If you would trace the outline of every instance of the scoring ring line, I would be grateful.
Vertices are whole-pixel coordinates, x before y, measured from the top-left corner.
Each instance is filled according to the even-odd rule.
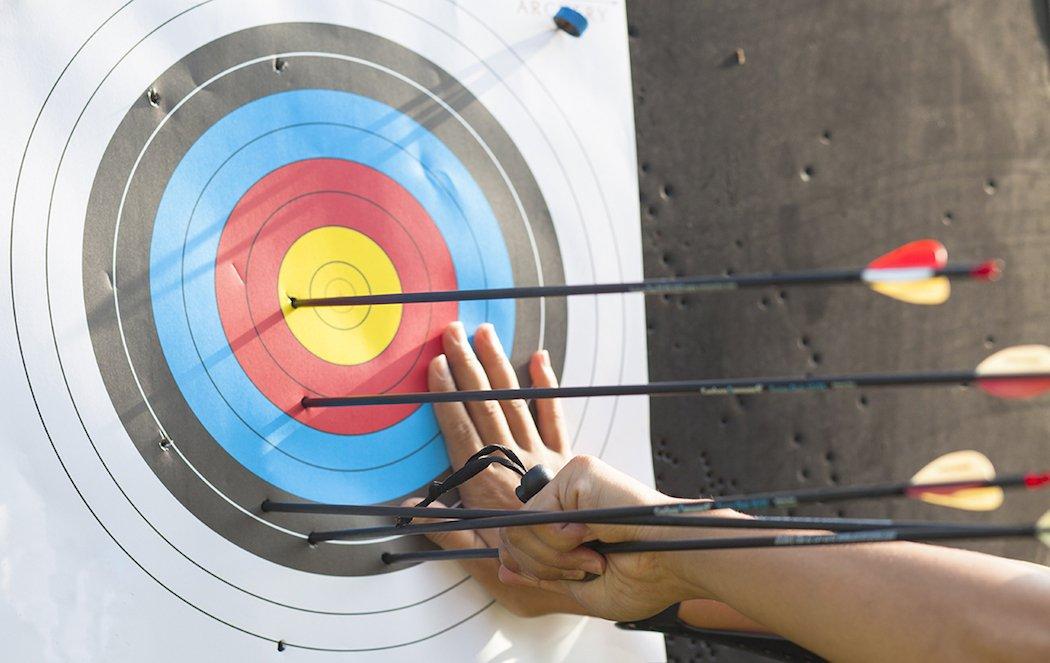
[[[273,53],[248,60],[228,68],[199,84],[172,107],[151,134],[137,156],[127,179],[118,209],[115,231],[115,237],[119,234],[126,199],[132,179],[148,147],[172,115],[193,96],[215,81],[239,69],[278,58],[311,57],[329,58],[353,62],[374,68],[402,80],[425,94],[451,114],[478,142],[496,167],[513,197],[521,218],[528,218],[517,192],[499,161],[480,135],[451,107],[428,89],[400,73],[378,64],[348,55],[306,51],[290,51]],[[147,409],[163,435],[172,441],[171,445],[194,474],[214,492],[237,510],[258,522],[281,532],[306,541],[308,533],[296,532],[263,519],[237,503],[211,483],[186,457],[179,448],[177,442],[168,434],[145,393],[127,347],[120,310],[116,242],[114,248],[111,265],[113,279],[114,301],[117,311],[116,317],[124,351],[136,385]],[[525,226],[537,268],[537,279],[543,284],[542,269],[532,229],[526,221]],[[543,346],[545,315],[545,302],[540,301],[539,346]],[[369,544],[387,541],[398,537],[347,543],[360,544]]]

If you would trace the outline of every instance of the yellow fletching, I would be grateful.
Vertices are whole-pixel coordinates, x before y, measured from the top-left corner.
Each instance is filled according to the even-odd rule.
[[[912,484],[927,484],[966,481],[990,480],[995,478],[995,470],[990,460],[979,452],[972,450],[963,450],[950,453],[937,458],[919,471],[912,479]],[[936,492],[925,492],[918,495],[921,500],[930,503],[964,510],[979,511],[990,511],[999,508],[1004,500],[1004,493],[1000,487],[986,487],[984,488],[968,488],[948,493]]]
[[[1042,517],[1036,522],[1037,533],[1037,537],[1042,543],[1048,547],[1050,547],[1050,509],[1042,515]]]
[[[998,509],[1004,501],[1004,491],[998,487],[986,487],[960,490],[949,494],[943,493],[922,493],[919,497],[923,502],[969,511],[992,511]]]
[[[1004,349],[989,356],[976,367],[976,375],[1050,372],[1050,347],[1043,345],[1031,344],[1015,346]]]
[[[949,299],[951,288],[949,279],[945,277],[935,277],[912,282],[875,282],[870,284],[871,289],[885,296],[908,303],[923,305],[940,305]]]

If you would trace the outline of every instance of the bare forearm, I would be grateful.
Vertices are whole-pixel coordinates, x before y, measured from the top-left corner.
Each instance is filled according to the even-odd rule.
[[[755,632],[767,633],[769,629],[721,602],[709,599],[693,599],[680,602],[677,616],[681,621],[692,626],[708,629]]]
[[[698,552],[672,555],[672,568],[696,596],[713,596],[774,631],[832,660],[1003,660],[1004,655],[1017,660],[1050,660],[1050,569],[965,551],[908,543],[867,545]]]

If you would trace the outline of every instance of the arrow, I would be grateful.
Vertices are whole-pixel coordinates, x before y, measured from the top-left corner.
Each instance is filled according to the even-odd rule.
[[[976,385],[993,396],[1009,399],[1031,398],[1050,389],[1050,348],[1042,345],[1023,345],[1004,349],[988,357],[973,370],[964,371],[897,373],[866,373],[811,377],[770,377],[713,379],[655,382],[646,384],[504,389],[446,392],[423,392],[325,397],[303,397],[302,404],[304,408],[458,402],[498,400],[643,395],[698,394],[703,396],[853,389],[863,387],[886,387],[932,385]]]
[[[938,522],[883,519],[766,516],[748,518],[707,516],[691,517],[682,515],[654,516],[649,508],[649,515],[629,517],[612,517],[590,514],[586,511],[550,512],[517,511],[501,517],[456,520],[436,523],[366,527],[312,533],[307,537],[310,544],[334,540],[355,540],[394,536],[422,535],[442,532],[527,526],[555,523],[573,523],[619,525],[634,525],[654,527],[701,527],[735,529],[820,529],[843,532],[893,528],[913,528],[950,527],[973,528],[972,524],[947,525]]]
[[[262,510],[270,512],[302,512],[396,517],[426,517],[458,521],[388,527],[354,528],[309,534],[310,542],[391,535],[423,534],[432,532],[569,522],[621,524],[643,524],[700,526],[693,518],[678,519],[684,514],[723,509],[749,510],[795,506],[800,504],[901,496],[959,509],[981,511],[997,509],[1003,502],[1003,489],[1020,487],[1031,490],[1050,486],[1050,472],[1020,474],[997,477],[990,461],[980,452],[967,450],[949,453],[930,462],[909,481],[878,484],[748,494],[694,502],[558,512],[541,512],[514,510],[466,510],[462,509],[311,504],[264,502]],[[836,519],[828,523],[840,523],[846,528],[880,527],[888,522],[875,520],[851,521]],[[722,527],[751,527],[739,519],[723,519],[734,521]],[[823,526],[815,519],[805,519],[808,527]],[[792,519],[768,520],[770,528],[777,522],[791,523]],[[924,523],[894,523],[899,526],[918,526]],[[704,519],[707,525],[716,526],[714,520]]]
[[[661,507],[653,515],[669,515],[723,508],[744,509],[790,507],[800,504],[901,496],[947,507],[971,511],[988,511],[997,509],[1003,502],[1003,488],[1023,488],[1030,491],[1050,486],[1050,472],[1025,473],[997,477],[991,461],[981,453],[973,450],[961,450],[942,455],[925,466],[907,482],[823,488],[753,495],[706,502],[686,503]]]
[[[283,513],[302,513],[400,518],[448,518],[469,519],[495,517],[521,513],[520,510],[480,509],[458,508],[450,510],[456,515],[449,515],[450,509],[441,507],[408,507],[376,505],[325,504],[319,503],[277,502],[266,499],[261,505],[262,512]]]
[[[1018,537],[1034,537],[1050,548],[1050,510],[1034,524],[995,526],[978,526],[966,528],[949,527],[895,528],[813,535],[782,534],[773,536],[718,538],[662,541],[635,541],[615,543],[597,543],[585,544],[590,548],[604,555],[622,553],[740,549],[756,548],[843,545],[897,541],[926,541]],[[461,550],[418,551],[396,553],[383,553],[382,560],[388,564],[416,561],[433,561],[459,559],[498,558],[498,550],[494,548],[477,548]]]
[[[739,275],[705,275],[616,283],[511,287],[503,288],[389,293],[317,298],[288,297],[292,308],[424,303],[502,299],[514,299],[641,292],[646,294],[677,293],[793,285],[826,285],[862,283],[883,295],[909,303],[929,305],[944,303],[950,295],[949,279],[969,279],[992,282],[1000,277],[1003,264],[1000,260],[990,260],[975,264],[947,265],[947,249],[937,240],[925,239],[906,244],[876,259],[861,269],[815,270],[780,273],[758,273]]]

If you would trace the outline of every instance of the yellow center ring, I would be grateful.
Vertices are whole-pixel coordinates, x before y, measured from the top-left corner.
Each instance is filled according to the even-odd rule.
[[[372,360],[386,349],[397,333],[402,314],[402,304],[392,305],[292,308],[289,297],[313,298],[401,292],[401,284],[395,266],[379,245],[361,232],[341,226],[325,226],[306,232],[291,245],[282,260],[278,277],[278,293],[286,323],[299,342],[317,357],[338,365],[358,365]]]

